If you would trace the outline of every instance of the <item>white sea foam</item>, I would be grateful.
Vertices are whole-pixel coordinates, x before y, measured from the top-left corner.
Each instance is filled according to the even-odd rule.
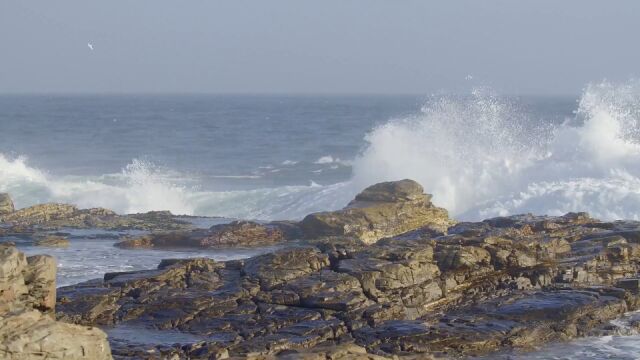
[[[631,218],[640,220],[640,85],[636,80],[624,84],[600,83],[587,86],[577,108],[575,119],[554,127],[539,126],[540,122],[531,120],[516,106],[485,91],[475,91],[471,97],[463,99],[441,98],[431,102],[415,117],[391,121],[367,134],[369,145],[354,165],[354,181],[361,187],[379,181],[412,177],[422,183],[426,190],[434,194],[434,202],[447,208],[460,218],[475,219],[518,213],[560,214],[570,211],[587,211],[603,219]]]
[[[348,166],[352,164],[352,162],[344,160],[341,159],[337,157],[333,157],[332,155],[327,155],[319,158],[313,163],[316,164],[324,165],[331,164],[335,164],[330,168],[337,168],[339,164],[340,165],[344,166]]]
[[[119,173],[93,177],[53,176],[43,170],[32,167],[24,157],[10,157],[0,154],[0,192],[11,192],[18,207],[51,201],[73,203],[83,207],[103,206],[122,213],[164,210],[182,214],[267,219],[301,218],[309,212],[341,208],[361,189],[376,182],[406,178],[417,179],[434,197],[435,204],[448,208],[454,216],[463,219],[476,219],[517,213],[560,214],[570,211],[587,211],[602,219],[640,219],[640,83],[632,81],[622,84],[604,82],[587,86],[578,104],[575,117],[562,124],[550,126],[548,121],[533,119],[514,102],[508,101],[486,89],[474,90],[470,97],[441,97],[430,99],[419,114],[406,118],[392,120],[366,134],[366,146],[352,163],[328,155],[320,158],[315,163],[333,166],[350,164],[354,167],[351,181],[330,185],[287,186],[233,191],[202,191],[198,185],[199,180],[188,174],[180,174],[141,160],[134,160]]]
[[[193,178],[136,158],[118,174],[111,174],[98,177],[56,177],[28,165],[26,158],[20,157],[12,159],[0,154],[0,192],[10,192],[18,208],[45,202],[60,202],[71,203],[83,208],[94,207],[106,207],[121,213],[134,213],[155,210],[169,210],[175,214],[263,219],[279,219],[298,218],[308,213],[321,210],[343,207],[342,192],[349,187],[347,182],[324,187],[312,182],[307,186],[289,186],[237,191],[201,191],[195,186],[187,185]]]

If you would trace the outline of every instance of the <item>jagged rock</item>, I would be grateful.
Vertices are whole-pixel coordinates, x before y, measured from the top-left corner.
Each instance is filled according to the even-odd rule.
[[[105,335],[102,331],[96,328],[90,328],[59,322],[37,311],[27,311],[16,314],[10,314],[0,315],[0,358],[10,360],[49,359],[72,360],[80,359],[91,360],[104,360],[111,359],[110,348]]]
[[[268,246],[276,244],[286,240],[295,234],[294,225],[282,222],[266,224],[261,224],[249,221],[234,221],[227,224],[216,225],[207,230],[200,229],[189,231],[180,231],[148,234],[137,238],[125,240],[114,245],[123,248],[211,248]]]
[[[467,356],[482,355],[508,346],[522,348],[531,348],[545,342],[566,339],[587,334],[587,330],[603,324],[627,311],[626,302],[620,297],[620,293],[606,293],[605,289],[583,291],[567,290],[539,292],[525,292],[501,297],[473,306],[454,310],[430,319],[406,321],[391,320],[374,327],[364,327],[355,331],[355,336],[359,343],[365,344],[369,350],[380,350],[384,352],[402,355],[425,353],[442,355]]]
[[[269,290],[279,285],[308,274],[319,271],[329,266],[329,259],[327,255],[321,253],[317,250],[312,248],[299,248],[259,256],[246,260],[244,267],[244,272],[249,278],[257,280],[263,289]]]
[[[175,230],[192,228],[188,222],[176,219],[170,212],[152,212],[144,214],[119,215],[108,209],[101,208],[81,209],[69,204],[48,203],[36,205],[3,215],[0,212],[0,222],[11,225],[10,231],[16,233],[58,229],[65,227],[70,228],[99,228],[115,230],[132,229],[155,230]]]
[[[368,244],[354,238],[330,237],[310,241],[303,247],[293,247],[241,261],[216,262],[204,259],[163,261],[156,270],[106,274],[104,280],[59,289],[58,306],[59,318],[83,324],[106,324],[115,326],[171,330],[206,337],[202,340],[178,346],[135,345],[135,341],[115,344],[117,353],[124,358],[135,358],[153,351],[157,358],[168,357],[212,358],[260,356],[266,358],[325,355],[321,346],[356,344],[366,349],[361,357],[404,355],[420,358],[477,355],[510,348],[524,348],[549,341],[585,335],[626,311],[640,308],[640,284],[635,276],[640,270],[640,222],[602,223],[583,214],[569,214],[560,217],[515,216],[454,225],[446,236],[423,228]],[[380,198],[377,190],[366,196]]]
[[[305,238],[315,238],[327,236],[350,236],[358,238],[367,243],[374,243],[382,238],[395,236],[422,227],[429,227],[444,233],[453,222],[445,209],[435,207],[430,201],[431,195],[424,194],[423,188],[413,180],[404,180],[377,184],[366,189],[362,192],[342,210],[331,212],[323,212],[307,215],[300,224]]]
[[[4,215],[10,214],[14,212],[14,205],[12,200],[8,193],[0,193],[0,217]]]
[[[35,246],[52,247],[67,247],[70,245],[70,241],[66,238],[61,236],[50,235],[35,241],[34,244]]]
[[[55,262],[51,256],[38,256],[26,257],[14,247],[5,245],[0,247],[0,358],[20,360],[39,359],[111,359],[110,348],[105,334],[100,330],[55,321],[53,315],[56,302],[56,289],[55,285],[56,267]]]
[[[163,247],[178,243],[196,247],[255,243],[257,238],[293,239],[300,228],[309,239],[288,248],[243,260],[219,262],[208,259],[163,260],[156,270],[108,273],[101,279],[58,289],[58,319],[85,325],[108,325],[116,329],[133,329],[132,338],[113,341],[114,354],[122,358],[160,359],[165,358],[366,358],[404,356],[411,358],[453,358],[479,355],[587,335],[626,311],[640,309],[640,221],[601,222],[581,212],[558,217],[521,215],[454,224],[447,229],[434,230],[424,211],[438,211],[415,182],[403,181],[375,185],[362,192],[344,211],[311,215],[300,224],[239,222],[201,230],[160,233],[137,239],[142,246]],[[166,331],[188,337],[179,344],[142,344],[134,336],[145,331]],[[18,298],[33,292],[35,280],[17,288]],[[43,294],[31,297],[33,306],[47,307]],[[13,263],[25,263],[19,256],[7,254]],[[12,271],[0,269],[0,277],[12,278]],[[439,226],[451,222],[445,214]],[[326,349],[352,349],[335,352]]]

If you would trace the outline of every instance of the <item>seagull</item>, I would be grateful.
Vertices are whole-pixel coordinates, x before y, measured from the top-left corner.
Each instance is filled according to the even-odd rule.
[[[473,78],[473,76],[471,75],[467,75],[465,78],[465,80],[472,80]]]
[[[92,43],[90,42],[88,42],[87,45],[89,49],[93,51],[94,49],[94,47]]]

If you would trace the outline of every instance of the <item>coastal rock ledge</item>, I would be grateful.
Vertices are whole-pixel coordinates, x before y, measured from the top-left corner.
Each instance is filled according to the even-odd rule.
[[[421,185],[412,180],[405,179],[400,181],[378,183],[367,188],[359,194],[342,210],[330,212],[322,212],[311,214],[305,217],[300,225],[305,238],[317,238],[327,236],[346,236],[358,238],[366,243],[374,243],[382,238],[394,236],[416,229],[425,227],[443,233],[455,222],[448,217],[448,213],[445,209],[434,206],[431,202],[431,194],[425,194]]]
[[[584,213],[569,213],[561,217],[520,215],[453,224],[443,209],[435,208],[417,183],[406,181],[379,184],[366,189],[344,210],[309,215],[300,226],[306,240],[295,242],[284,249],[242,260],[220,262],[204,258],[163,260],[155,270],[109,273],[104,278],[58,289],[58,319],[90,326],[107,326],[115,333],[126,333],[127,338],[111,338],[112,352],[117,359],[381,359],[444,359],[487,355],[494,358],[532,349],[545,343],[583,336],[615,334],[617,324],[610,321],[640,307],[640,221],[602,222]],[[242,233],[242,223],[206,231],[235,236]],[[263,234],[259,227],[245,224],[248,234]],[[165,330],[167,342],[157,336]]]
[[[55,277],[56,273],[55,261],[49,256],[38,256],[26,257],[12,245],[0,244],[0,359],[17,360],[46,359],[66,359],[103,360],[112,359],[106,335],[99,329],[55,321],[54,312],[56,297]]]

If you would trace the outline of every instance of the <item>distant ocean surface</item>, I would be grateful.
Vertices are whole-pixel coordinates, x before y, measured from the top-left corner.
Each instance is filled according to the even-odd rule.
[[[259,219],[299,219],[309,212],[342,208],[361,188],[379,181],[412,178],[420,182],[427,192],[434,194],[434,203],[447,208],[458,219],[476,219],[515,213],[530,212],[554,215],[574,211],[589,211],[596,217],[640,219],[640,85],[632,81],[623,84],[597,83],[587,86],[583,94],[575,97],[506,97],[485,88],[474,89],[464,96],[231,96],[201,95],[113,96],[0,96],[0,192],[10,192],[19,208],[48,201],[73,203],[83,207],[105,206],[123,214],[164,209],[180,214]]]

